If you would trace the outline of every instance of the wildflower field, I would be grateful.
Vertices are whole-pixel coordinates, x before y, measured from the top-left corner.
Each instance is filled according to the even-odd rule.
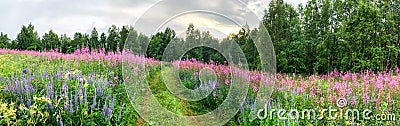
[[[122,72],[122,53],[105,53],[101,50],[95,50],[91,52],[87,49],[81,49],[72,54],[61,54],[54,50],[47,52],[21,51],[2,49],[0,53],[0,108],[0,125],[150,125],[139,116],[133,107],[126,93]],[[287,110],[294,109],[317,109],[317,115],[324,109],[333,108],[338,110],[349,109],[359,109],[361,114],[363,109],[369,109],[372,118],[379,114],[392,114],[396,116],[400,115],[399,94],[400,69],[395,69],[376,73],[367,71],[356,73],[333,71],[325,75],[313,75],[309,76],[277,74],[274,80],[274,91],[266,103],[267,109],[283,109]],[[185,86],[193,89],[199,85],[199,70],[207,66],[215,71],[218,79],[214,81],[205,82],[213,86],[212,94],[203,100],[193,102],[180,99],[168,91],[161,76],[160,62],[152,59],[145,59],[148,63],[146,67],[151,76],[147,77],[151,90],[163,107],[174,113],[188,116],[204,114],[218,107],[225,99],[229,91],[230,77],[231,71],[229,67],[213,63],[205,64],[192,59],[180,62],[180,77]],[[349,118],[339,119],[330,119],[327,114],[320,114],[325,118],[313,120],[301,119],[281,119],[276,115],[262,119],[250,120],[249,116],[254,108],[254,98],[258,92],[259,84],[263,79],[259,71],[251,71],[247,80],[251,84],[245,101],[236,115],[225,125],[400,125],[397,120],[353,119]],[[348,102],[344,108],[337,105],[337,99],[344,99]]]

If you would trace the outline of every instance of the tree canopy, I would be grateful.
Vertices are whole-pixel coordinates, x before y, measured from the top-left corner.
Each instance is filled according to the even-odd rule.
[[[277,67],[278,72],[289,73],[301,73],[305,74],[320,73],[325,73],[337,69],[343,71],[357,71],[366,70],[381,71],[400,66],[400,0],[394,0],[375,1],[363,0],[309,0],[305,6],[301,5],[295,7],[281,0],[272,0],[269,4],[269,8],[265,10],[265,14],[260,24],[265,26],[274,45]],[[213,37],[210,32],[197,29],[193,24],[189,24],[187,29],[185,38],[178,38],[173,28],[167,28],[163,31],[149,37],[143,34],[137,33],[132,26],[122,26],[122,28],[112,25],[106,33],[99,33],[95,27],[89,34],[76,32],[71,39],[65,34],[58,34],[51,30],[40,37],[32,24],[22,27],[15,40],[10,40],[6,34],[0,32],[0,48],[6,48],[22,50],[35,50],[39,51],[48,50],[57,50],[64,53],[73,53],[76,49],[88,47],[91,50],[104,50],[107,52],[113,52],[122,51],[125,45],[126,38],[133,37],[135,41],[144,41],[149,42],[149,46],[137,45],[137,48],[146,49],[146,56],[161,60],[165,49],[171,41],[181,41],[184,46],[199,43],[214,43],[221,47],[231,48],[233,42],[237,42],[245,54],[250,68],[253,69],[261,69],[260,57],[257,49],[254,44],[254,40],[249,36],[265,37],[266,34],[261,32],[258,28],[251,29],[245,27],[236,33],[229,35],[221,41]],[[196,58],[205,62],[213,61],[223,63],[226,59],[217,51],[211,48],[205,47],[197,47],[184,54],[184,58]]]

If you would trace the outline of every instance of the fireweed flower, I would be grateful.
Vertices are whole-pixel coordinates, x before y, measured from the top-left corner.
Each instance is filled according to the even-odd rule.
[[[394,88],[395,91],[397,87],[397,85],[398,81],[397,83],[393,78],[390,82],[390,86],[393,88]]]
[[[389,105],[392,104],[393,100],[391,95],[390,93],[387,99],[388,104],[389,102]]]
[[[211,82],[212,84],[212,88],[213,90],[216,89],[216,88],[218,84],[218,83],[216,80]]]
[[[115,82],[118,82],[119,78],[118,76],[115,76],[114,79]],[[107,82],[106,85],[108,85]],[[107,81],[108,83],[108,78]]]
[[[352,105],[356,105],[357,96],[353,96],[351,102]]]
[[[364,103],[368,103],[369,98],[368,93],[365,93],[363,97],[363,99]]]
[[[230,82],[229,79],[225,79],[225,83],[227,86]]]
[[[258,87],[254,85],[252,85],[253,89],[254,92],[258,92]]]

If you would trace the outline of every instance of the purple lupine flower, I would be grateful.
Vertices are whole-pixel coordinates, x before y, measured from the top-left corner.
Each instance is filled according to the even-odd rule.
[[[50,79],[50,83],[48,89],[49,87],[49,96],[51,100],[52,100],[54,96],[54,92],[53,85],[54,84],[53,79]]]
[[[194,82],[197,82],[197,75],[198,74],[194,73],[193,78]]]
[[[83,76],[82,73],[79,78],[79,82],[83,83],[87,82],[86,81]]]
[[[74,99],[74,103],[77,104],[78,100],[78,94],[79,93],[75,92]]]
[[[51,85],[46,82],[46,94],[48,97],[49,98],[52,100],[52,94],[53,96],[52,89],[52,85]]]
[[[91,107],[93,110],[96,106],[96,95],[94,95],[93,98],[93,105],[92,103]]]
[[[62,87],[62,89],[64,92],[64,97],[68,100],[69,100],[68,95],[68,84],[65,82]]]
[[[103,116],[106,116],[107,109],[108,107],[107,108],[107,104],[106,102],[103,106]]]
[[[15,88],[17,92],[17,95],[20,95],[21,94],[19,85],[19,81],[17,79],[15,82]]]
[[[68,110],[67,101],[65,101],[64,104],[64,110]]]
[[[60,79],[61,77],[62,79],[61,73],[57,71],[56,76],[56,78]]]
[[[351,104],[354,105],[356,105],[357,96],[353,96],[352,101],[351,99]]]
[[[213,85],[213,89],[216,89],[218,85],[218,84],[217,80],[214,80],[213,83],[212,87]]]
[[[23,69],[21,73],[22,73],[21,75],[22,77],[22,75],[27,73],[27,69],[25,69],[27,68]]]
[[[83,96],[83,102],[85,103],[87,100],[87,94],[86,89],[84,89]]]
[[[118,122],[121,118],[122,112],[122,110],[124,110],[125,103],[123,103],[122,108],[119,113],[117,121],[118,119]]]
[[[110,82],[108,78],[105,83],[107,86],[111,83]]]
[[[64,126],[64,125],[61,117],[60,120],[60,126]]]
[[[47,71],[48,70],[44,70],[44,71],[43,75],[45,79],[48,79],[49,77]]]
[[[23,102],[23,99],[20,97],[19,97],[17,99],[19,102]]]
[[[53,107],[52,103],[49,103],[49,106],[52,111]]]
[[[28,97],[27,106],[30,107],[31,105],[31,101],[33,101],[29,98]]]
[[[96,92],[99,97],[103,96],[102,95],[102,91],[100,86],[99,85],[96,89]]]
[[[106,115],[106,117],[111,117],[112,111],[113,110],[109,107],[108,107]]]
[[[83,95],[82,86],[80,86],[78,94],[79,94],[79,97],[82,97],[82,98],[79,98],[79,103],[82,104],[83,104],[83,99]]]
[[[21,95],[21,88],[19,86],[19,81],[17,80],[15,80],[15,88],[17,91],[17,95]],[[22,91],[22,93],[23,93],[23,92]]]
[[[32,73],[30,69],[27,69],[27,73],[28,75],[32,75]]]
[[[213,89],[213,84],[210,79],[209,81],[208,79],[208,83],[206,83],[210,85],[213,90],[214,88]]]
[[[71,99],[70,102],[70,114],[73,114],[74,110],[73,109],[73,104]]]
[[[68,85],[65,81],[62,87],[63,90],[66,91],[68,90]]]
[[[114,101],[115,103],[114,97],[112,97],[110,105],[111,108],[114,109]]]

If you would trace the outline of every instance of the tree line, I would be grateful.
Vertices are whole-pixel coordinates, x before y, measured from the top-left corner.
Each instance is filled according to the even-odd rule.
[[[366,70],[381,71],[393,68],[400,65],[400,0],[394,0],[309,0],[305,6],[300,5],[295,8],[281,0],[273,0],[269,3],[269,7],[265,12],[263,23],[267,28],[274,44],[277,58],[277,67],[279,71],[290,73],[324,73],[337,69],[343,71],[357,71]]]
[[[73,38],[68,37],[66,34],[61,34],[59,35],[52,30],[46,33],[40,38],[34,28],[34,25],[30,24],[27,26],[22,26],[21,30],[18,34],[15,40],[10,40],[6,34],[0,33],[0,47],[5,48],[21,50],[49,51],[50,50],[58,50],[63,53],[73,53],[77,49],[85,48],[94,49],[104,49],[108,52],[114,51],[114,53],[118,49],[122,49],[125,41],[130,31],[133,31],[133,28],[128,26],[123,26],[121,29],[113,25],[109,28],[107,33],[101,33],[100,35],[95,27],[91,32],[91,34],[76,32],[73,36]]]
[[[260,24],[265,26],[274,45],[277,67],[278,72],[310,74],[315,73],[325,73],[337,69],[341,71],[359,71],[366,70],[381,71],[400,66],[400,0],[394,0],[373,1],[369,0],[309,0],[305,6],[300,4],[296,7],[287,3],[282,0],[272,0],[269,4],[269,8],[265,10],[265,14]],[[165,49],[171,41],[179,41],[188,45],[197,42],[205,42],[214,43],[229,50],[232,46],[232,42],[237,42],[245,54],[248,64],[251,69],[261,69],[260,55],[254,45],[254,41],[250,36],[266,36],[258,28],[250,29],[245,27],[236,34],[231,34],[221,41],[213,37],[210,32],[197,30],[191,23],[186,32],[186,38],[177,38],[174,30],[169,28],[150,37],[136,32],[133,27],[127,26],[119,28],[114,25],[109,28],[107,32],[99,34],[95,27],[90,34],[76,32],[71,39],[64,34],[58,35],[51,30],[40,38],[31,23],[27,26],[23,26],[20,32],[15,40],[10,40],[6,34],[0,33],[0,48],[6,48],[24,50],[36,50],[41,51],[53,49],[58,49],[64,53],[73,53],[76,49],[88,47],[90,49],[104,49],[108,52],[122,51],[126,40],[131,32],[135,40],[140,41],[147,41],[150,43],[145,54],[149,57],[161,60]],[[205,47],[197,47],[184,54],[184,58],[196,58],[205,62],[212,62],[224,63],[226,60],[219,52],[211,48]],[[141,46],[137,48],[147,48]]]

